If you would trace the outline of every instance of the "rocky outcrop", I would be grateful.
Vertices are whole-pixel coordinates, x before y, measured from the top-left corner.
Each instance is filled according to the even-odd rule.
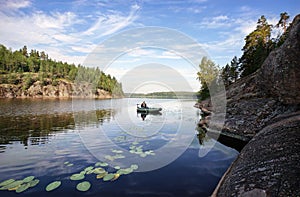
[[[300,134],[299,130],[300,126],[300,14],[293,21],[288,37],[283,45],[271,53],[257,72],[236,82],[229,87],[227,93],[228,100],[225,126],[221,133],[228,133],[237,135],[251,139],[243,149],[238,157],[224,176],[212,196],[299,196],[300,192],[300,169],[299,165],[300,155]]]
[[[37,81],[31,85],[28,89],[24,89],[20,83],[20,85],[6,84],[0,84],[0,98],[25,98],[29,97],[36,98],[93,98],[108,99],[113,97],[113,95],[105,90],[99,89],[93,90],[92,85],[87,83],[83,83],[79,85],[75,85],[74,83],[69,82],[65,80],[60,80],[56,86],[50,84],[46,85],[43,84],[39,81]]]
[[[300,134],[299,130],[300,126],[300,112],[298,114],[270,125],[266,127],[257,134],[244,148],[225,176],[216,193],[219,196],[250,196],[256,192],[260,191],[260,195],[256,194],[251,196],[296,196],[300,194],[300,168],[299,164],[300,152]]]
[[[281,102],[285,104],[300,104],[300,44],[300,15],[296,16],[291,25],[289,34],[287,39],[284,43],[279,49],[274,51],[270,53],[268,57],[257,74],[257,86],[264,92],[270,96],[276,98]]]

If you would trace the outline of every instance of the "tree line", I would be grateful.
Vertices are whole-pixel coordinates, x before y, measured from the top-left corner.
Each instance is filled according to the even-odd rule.
[[[81,65],[70,64],[66,62],[58,61],[52,59],[43,51],[40,52],[36,50],[31,49],[29,53],[26,46],[18,50],[13,51],[5,46],[0,44],[0,83],[16,84],[14,85],[23,84],[24,89],[28,88],[36,81],[41,81],[43,85],[48,85],[50,83],[55,86],[58,85],[59,80],[63,79],[72,82],[85,82],[92,83],[96,89],[97,88],[102,89],[115,94],[123,95],[122,84],[117,81],[116,78],[108,74],[106,74],[98,68],[93,68],[85,67]]]
[[[281,46],[284,42],[287,36],[290,29],[289,18],[288,13],[284,12],[280,14],[280,18],[277,24],[274,26],[268,23],[268,22],[264,15],[263,15],[258,19],[256,29],[249,34],[245,38],[245,44],[242,49],[243,53],[239,59],[235,55],[230,63],[226,64],[223,68],[220,69],[219,65],[217,65],[206,57],[203,58],[199,66],[200,70],[197,74],[197,78],[201,84],[201,88],[198,94],[199,100],[204,100],[210,96],[208,87],[213,83],[217,83],[218,80],[223,80],[225,87],[227,87],[239,79],[247,76],[253,73],[259,69],[271,51]],[[277,32],[277,35],[272,37],[272,32]]]

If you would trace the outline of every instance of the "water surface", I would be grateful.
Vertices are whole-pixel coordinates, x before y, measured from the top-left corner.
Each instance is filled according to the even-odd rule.
[[[225,171],[238,154],[238,152],[198,133],[195,128],[199,118],[197,109],[193,108],[194,101],[147,99],[147,105],[164,108],[160,114],[136,114],[136,104],[142,100],[132,99],[100,100],[84,100],[6,99],[1,99],[0,106],[0,182],[7,179],[22,179],[28,176],[32,175],[41,180],[36,187],[30,188],[21,194],[17,194],[13,191],[0,191],[0,196],[84,196],[181,196],[209,196]],[[105,182],[101,179],[97,179],[95,174],[86,175],[84,180],[89,181],[92,186],[87,192],[76,191],[76,185],[82,181],[70,181],[70,176],[81,171],[89,166],[94,166],[99,161],[110,164],[104,169],[112,173],[118,171],[113,167],[118,166],[125,168],[135,163],[140,167],[132,173],[120,176],[117,180]],[[60,180],[63,184],[57,189],[49,193],[44,190],[50,182]],[[138,148],[145,154],[134,153]],[[118,150],[123,152],[120,154],[114,152]],[[68,166],[66,162],[73,165]]]

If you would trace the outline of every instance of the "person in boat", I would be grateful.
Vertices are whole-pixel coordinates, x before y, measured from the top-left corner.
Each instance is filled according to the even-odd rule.
[[[141,105],[141,108],[147,108],[147,105],[144,100]]]

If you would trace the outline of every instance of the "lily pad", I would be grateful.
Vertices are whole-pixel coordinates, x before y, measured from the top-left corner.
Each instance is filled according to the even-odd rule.
[[[130,168],[126,168],[125,170],[124,168],[123,174],[126,174],[124,175],[132,173],[134,171]]]
[[[103,172],[105,173],[99,174],[95,177],[98,179],[100,179],[107,175],[107,172]]]
[[[67,161],[63,163],[66,165],[69,164],[69,161]]]
[[[109,165],[105,162],[100,162],[100,166],[103,167],[105,167]]]
[[[120,174],[116,173],[115,175],[114,173],[114,177],[110,180],[113,181],[114,181],[120,177]]]
[[[93,170],[93,173],[96,174],[102,174],[106,172],[103,168],[97,168]]]
[[[31,187],[35,187],[40,181],[37,179],[35,179],[29,182],[30,186]]]
[[[15,191],[20,185],[17,186],[12,188],[9,188],[8,191]]]
[[[91,169],[92,171],[94,167],[92,166],[88,166],[90,167],[87,167],[83,170],[86,172],[90,171]]]
[[[77,190],[81,191],[85,192],[83,191],[88,191],[90,189],[91,185],[88,181],[83,181],[85,182],[82,182],[78,184],[77,183],[76,189],[77,187]]]
[[[122,167],[118,166],[113,167],[117,170],[122,169],[120,168]]]
[[[46,190],[46,191],[50,192],[48,191],[52,191],[56,189],[61,185],[61,181],[55,181],[47,185]]]
[[[78,174],[73,174],[70,178],[70,180],[81,180],[85,178],[85,175],[82,173],[76,173]]]
[[[26,190],[30,187],[30,183],[26,183],[21,185],[16,189],[16,193],[20,193]]]
[[[70,167],[74,165],[75,164],[70,163],[66,166]]]
[[[17,180],[19,181],[15,181],[7,185],[3,186],[3,188],[10,189],[15,188],[23,183],[23,181],[21,180]]]
[[[116,172],[118,174],[122,175],[122,174],[126,175],[132,173],[133,171],[133,169],[129,168],[125,168],[127,169],[121,169]]]
[[[130,168],[133,170],[137,170],[138,169],[138,165],[134,164],[132,164]]]
[[[24,184],[25,183],[27,183],[31,181],[36,177],[33,176],[29,176],[23,179]]]
[[[6,180],[0,183],[0,186],[4,186],[9,184],[15,181],[14,179],[10,179]]]
[[[110,173],[106,175],[103,177],[104,182],[105,181],[108,181],[114,178],[114,174]]]

